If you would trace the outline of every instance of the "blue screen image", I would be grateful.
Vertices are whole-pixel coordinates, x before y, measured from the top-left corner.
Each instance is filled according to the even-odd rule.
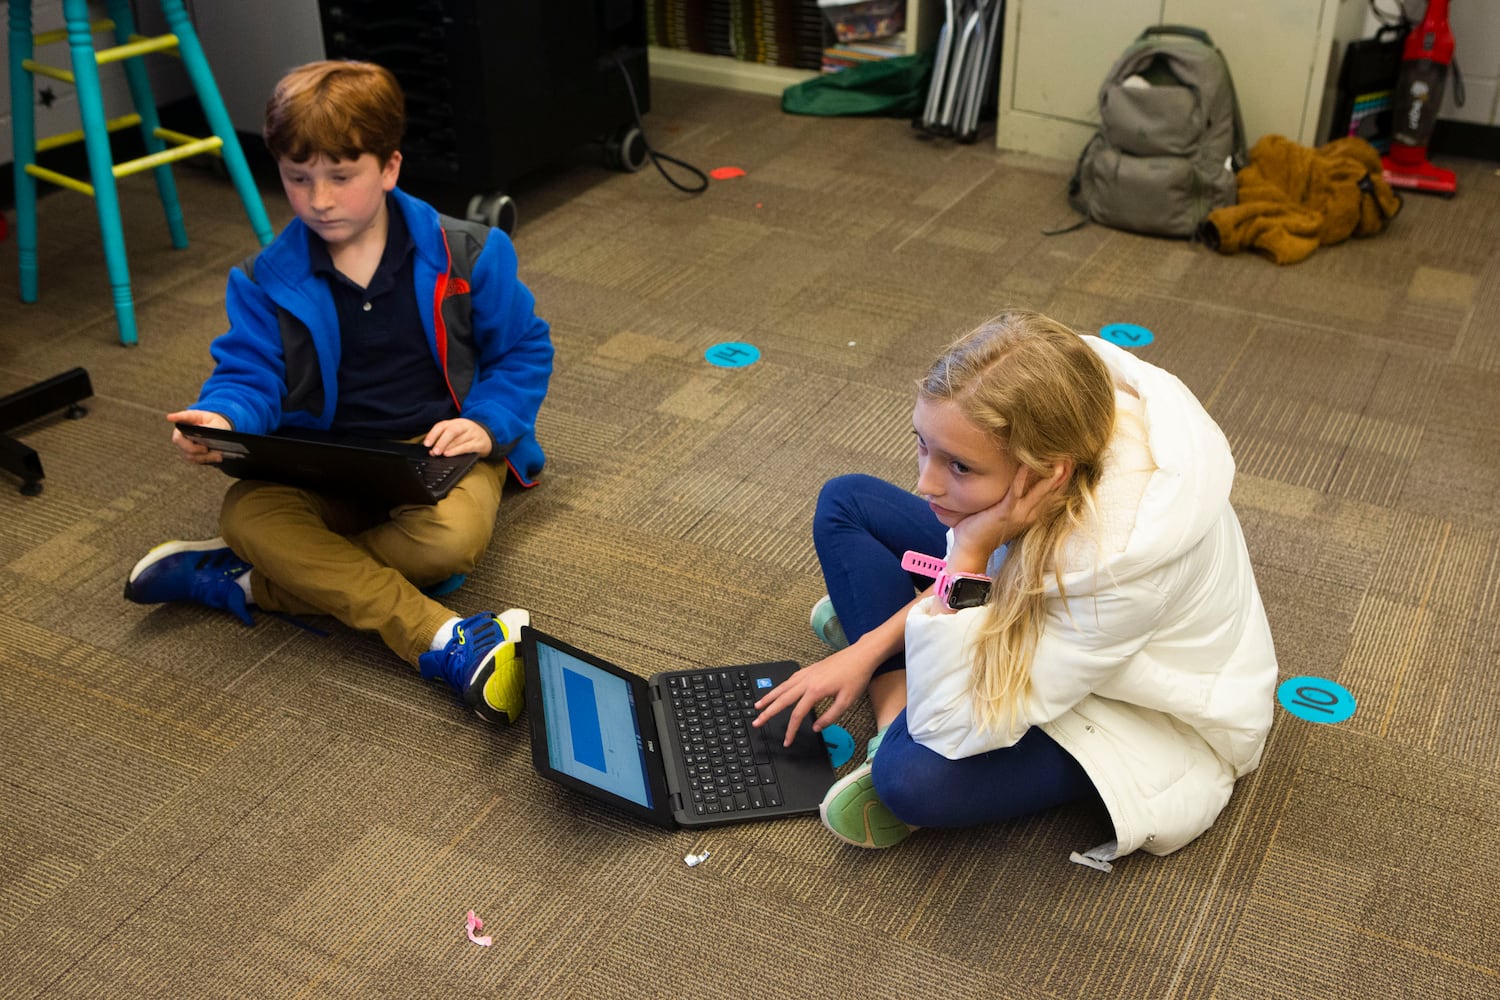
[[[549,764],[558,771],[648,808],[653,805],[646,769],[635,700],[629,682],[565,652],[538,641],[536,648],[546,721]]]

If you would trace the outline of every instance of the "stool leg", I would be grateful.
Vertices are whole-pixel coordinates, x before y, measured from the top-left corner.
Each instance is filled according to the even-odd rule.
[[[36,302],[38,295],[37,235],[37,181],[25,169],[34,162],[36,153],[34,91],[32,76],[23,66],[23,62],[32,58],[34,47],[30,0],[12,0],[9,4],[9,73],[13,143],[13,167],[16,216],[16,241],[19,264],[20,299],[27,303]]]
[[[168,146],[156,134],[160,121],[142,56],[125,60],[123,66],[136,111],[141,119],[141,131],[144,148],[148,154],[164,151]],[[163,207],[172,243],[175,248],[182,249],[189,245],[174,178],[170,164],[154,168],[153,173]],[[111,19],[115,21],[115,44],[126,44],[137,30],[129,0],[108,0],[107,6]]]
[[[107,268],[114,301],[121,342],[128,346],[137,343],[135,317],[130,288],[128,266],[110,145],[94,46],[90,30],[87,0],[64,0],[64,12],[76,89]]]
[[[178,39],[178,51],[196,91],[212,133],[224,141],[221,154],[231,179],[239,194],[254,232],[262,246],[270,245],[274,235],[259,192],[201,46],[181,0],[162,0],[162,10],[169,26]]]

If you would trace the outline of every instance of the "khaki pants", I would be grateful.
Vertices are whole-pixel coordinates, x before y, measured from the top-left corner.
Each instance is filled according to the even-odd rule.
[[[296,615],[329,614],[353,629],[376,631],[389,648],[413,665],[427,651],[438,628],[455,614],[419,591],[455,574],[471,572],[491,539],[504,482],[505,466],[480,461],[437,505],[410,505],[388,508],[262,481],[241,480],[225,494],[219,528],[230,549],[252,564],[251,587],[254,603],[264,610]]]

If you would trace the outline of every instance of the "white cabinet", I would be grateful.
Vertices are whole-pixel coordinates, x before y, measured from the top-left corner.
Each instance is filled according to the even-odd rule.
[[[1098,124],[1097,96],[1100,83],[1117,57],[1149,24],[1185,24],[1206,30],[1226,56],[1234,79],[1250,144],[1266,133],[1282,134],[1303,145],[1319,145],[1326,136],[1338,60],[1347,42],[1365,34],[1366,0],[1079,0],[1007,0],[1001,60],[996,146],[1062,158],[1076,158]]]

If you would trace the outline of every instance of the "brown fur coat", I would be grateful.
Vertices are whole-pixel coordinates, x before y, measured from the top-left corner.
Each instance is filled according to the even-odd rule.
[[[1351,236],[1371,236],[1382,232],[1401,207],[1400,197],[1383,178],[1380,154],[1366,141],[1357,137],[1341,138],[1314,149],[1297,144],[1280,135],[1262,136],[1250,152],[1250,163],[1237,173],[1237,203],[1211,212],[1199,231],[1206,244],[1228,255],[1246,249],[1260,250],[1280,265],[1304,260],[1319,246],[1339,243]]]

